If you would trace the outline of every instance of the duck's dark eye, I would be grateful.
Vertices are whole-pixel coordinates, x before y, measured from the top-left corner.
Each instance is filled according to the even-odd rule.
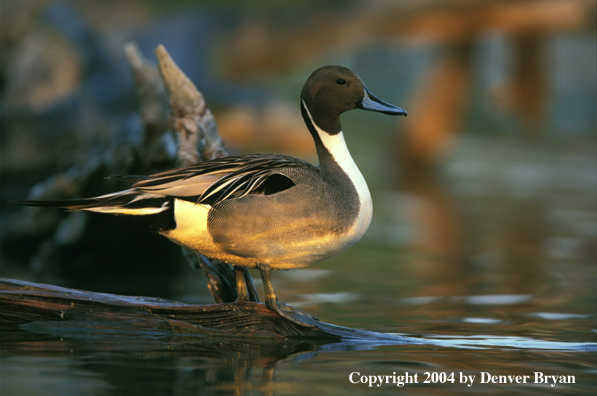
[[[342,79],[339,79],[336,81],[338,85],[345,85],[347,84],[346,80]]]

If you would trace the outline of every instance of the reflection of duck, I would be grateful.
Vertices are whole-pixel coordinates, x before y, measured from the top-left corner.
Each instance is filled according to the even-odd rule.
[[[404,110],[379,100],[366,89],[359,77],[349,70],[338,66],[327,66],[316,70],[308,79],[301,93],[301,112],[314,140],[319,158],[318,168],[292,157],[272,154],[221,158],[148,176],[125,176],[121,178],[135,183],[130,189],[93,198],[62,201],[27,201],[22,203],[36,206],[55,206],[73,209],[142,217],[149,221],[154,230],[181,245],[212,258],[231,263],[235,268],[240,302],[247,299],[242,268],[259,268],[264,283],[267,306],[284,317],[302,325],[313,324],[313,318],[299,310],[278,303],[271,280],[270,269],[286,269],[306,266],[343,251],[359,240],[369,226],[372,212],[371,198],[365,181],[349,154],[342,133],[339,117],[344,111],[359,108],[395,115],[407,115]]]

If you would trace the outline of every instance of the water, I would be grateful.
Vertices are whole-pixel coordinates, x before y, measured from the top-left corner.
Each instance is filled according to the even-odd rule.
[[[274,283],[281,299],[329,323],[397,335],[396,339],[370,343],[359,340],[328,344],[299,340],[222,340],[175,337],[133,337],[118,333],[90,339],[62,338],[32,333],[2,334],[1,359],[1,395],[166,395],[328,395],[373,394],[377,395],[478,394],[595,394],[597,390],[597,272],[595,264],[597,256],[597,147],[593,141],[568,144],[467,136],[456,147],[438,181],[388,187],[382,184],[387,175],[373,173],[384,156],[372,155],[367,145],[353,152],[372,187],[376,218],[364,239],[348,252],[306,269],[274,273]],[[208,293],[197,295],[197,285],[176,289],[178,300],[210,302]]]

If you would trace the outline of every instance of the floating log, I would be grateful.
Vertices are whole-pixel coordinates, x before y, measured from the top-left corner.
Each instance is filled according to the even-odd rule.
[[[360,343],[400,344],[418,342],[411,338],[347,328],[320,322],[313,328],[298,325],[271,311],[263,304],[253,302],[214,304],[207,305],[189,304],[158,298],[119,295],[93,292],[4,278],[0,278],[0,325],[3,331],[24,331],[66,338],[105,337],[160,339],[167,338],[216,338],[221,340],[237,338],[266,339],[280,339],[297,338],[327,343],[347,341]]]

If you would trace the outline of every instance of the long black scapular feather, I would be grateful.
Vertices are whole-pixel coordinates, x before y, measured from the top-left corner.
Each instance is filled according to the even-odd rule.
[[[290,169],[311,166],[300,160],[282,155],[250,155],[241,157],[227,157],[162,172],[149,176],[123,175],[115,175],[107,178],[125,181],[134,184],[130,189],[92,198],[62,200],[12,201],[10,203],[27,206],[56,207],[74,211],[82,210],[125,215],[152,215],[172,209],[173,197],[201,204],[214,205],[225,200],[238,198],[251,194],[273,194],[294,186],[294,182],[284,173]]]

